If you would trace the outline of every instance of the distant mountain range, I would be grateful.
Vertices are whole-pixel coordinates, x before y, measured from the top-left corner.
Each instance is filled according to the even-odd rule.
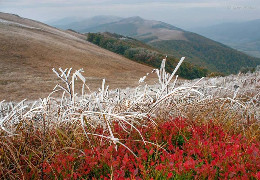
[[[94,27],[89,28],[85,28],[82,32],[106,32],[106,31],[132,37],[147,43],[156,41],[167,40],[186,40],[186,39],[183,35],[184,31],[179,28],[173,26],[169,24],[163,22],[150,20],[145,20],[138,16],[134,16],[136,17],[133,17],[122,19],[118,21],[100,25],[98,25]]]
[[[253,56],[258,57],[260,58],[260,19],[259,19],[251,21],[236,23],[225,23],[212,26],[208,27],[192,29],[192,31],[193,31],[209,38],[227,45],[233,48],[246,53]]]
[[[100,25],[109,23],[117,21],[122,19],[121,17],[113,16],[94,16],[96,17],[88,18],[70,17],[65,18],[58,20],[50,22],[47,22],[48,24],[57,28],[64,29],[62,30],[72,29],[78,32],[84,32],[86,28],[90,28],[95,27]]]
[[[254,67],[260,64],[260,59],[252,57],[233,49],[227,46],[192,32],[186,31],[179,28],[166,23],[160,21],[148,20],[143,19],[137,16],[135,17],[125,18],[117,21],[104,24],[100,24],[95,26],[83,28],[80,32],[84,33],[89,32],[110,32],[132,37],[142,41],[163,52],[167,54],[170,54],[178,58],[182,56],[187,56],[186,60],[196,65],[209,69],[210,71],[224,73],[224,74],[237,73],[241,68],[246,67]]]

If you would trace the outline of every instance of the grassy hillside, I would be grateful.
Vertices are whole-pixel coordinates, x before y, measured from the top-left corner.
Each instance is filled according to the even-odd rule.
[[[105,24],[87,29],[84,30],[87,32],[110,32],[132,37],[146,43],[163,52],[163,53],[170,54],[176,57],[180,57],[181,55],[185,55],[190,63],[209,69],[211,71],[227,74],[236,73],[242,68],[249,67],[254,67],[260,64],[260,59],[251,57],[222,44],[216,42],[199,35],[191,32],[185,31],[174,26],[159,21],[147,20],[143,19],[139,17],[134,17],[130,18],[126,18],[116,22]]]
[[[163,59],[166,55],[162,53],[156,49],[135,39],[120,35],[116,34],[106,33],[90,33],[86,36],[88,36],[88,41],[89,41],[101,47],[109,50],[118,54],[125,56],[125,57],[140,63],[152,66],[152,67],[159,68],[161,63],[161,59]],[[206,75],[210,72],[206,69],[202,68],[193,65],[189,63],[185,62],[181,67],[177,73],[184,78],[191,79],[203,77],[208,76]],[[168,56],[166,62],[167,66],[167,72],[172,72],[177,64],[178,61],[172,56]]]
[[[77,33],[70,31],[65,32],[42,23],[14,15],[4,13],[0,13],[0,68],[0,103],[3,99],[17,101],[25,98],[36,99],[47,95],[57,83],[57,79],[53,77],[52,68],[71,68],[78,69],[83,68],[88,75],[86,81],[92,84],[90,89],[96,89],[102,83],[102,79],[106,77],[107,81],[111,87],[125,87],[132,86],[138,83],[139,78],[147,73],[152,71],[152,68],[132,61],[116,54],[101,48],[86,41],[86,37]]]

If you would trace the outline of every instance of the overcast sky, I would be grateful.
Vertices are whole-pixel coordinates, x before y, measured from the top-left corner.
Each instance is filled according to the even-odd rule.
[[[82,17],[86,18],[98,15],[113,15],[123,17],[140,16],[146,19],[152,19],[166,22],[181,28],[190,29],[188,28],[217,24],[225,22],[244,21],[256,19],[260,19],[260,0],[161,0],[157,1],[153,0],[0,0],[0,11],[10,13],[17,14],[24,17],[44,22],[48,22],[67,17]]]

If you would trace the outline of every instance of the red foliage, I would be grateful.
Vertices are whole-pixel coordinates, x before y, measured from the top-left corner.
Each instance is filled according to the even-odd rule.
[[[81,178],[92,179],[110,179],[112,175],[114,179],[130,179],[167,178],[165,179],[176,178],[215,179],[259,179],[260,175],[260,160],[259,143],[255,140],[249,140],[239,134],[232,134],[221,127],[211,122],[207,124],[200,124],[192,123],[184,119],[175,119],[170,121],[161,123],[155,128],[151,126],[139,128],[146,140],[153,143],[145,143],[142,141],[133,141],[141,137],[136,132],[132,132],[130,136],[115,123],[114,130],[123,143],[135,153],[136,157],[124,147],[119,145],[115,145],[103,140],[103,143],[93,143],[93,147],[86,148],[82,154],[78,150],[67,154],[62,151],[57,152],[55,156],[44,163],[44,173],[49,178],[60,178],[77,179]]]

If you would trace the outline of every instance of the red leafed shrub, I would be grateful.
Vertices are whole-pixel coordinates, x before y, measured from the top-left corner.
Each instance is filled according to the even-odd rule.
[[[68,151],[61,150],[56,150],[55,155],[44,162],[44,172],[45,178],[54,179],[109,179],[113,176],[113,179],[151,179],[149,178],[158,179],[216,179],[259,179],[260,160],[259,141],[252,139],[248,139],[239,134],[235,134],[227,131],[220,126],[212,122],[200,124],[183,119],[176,118],[166,122],[159,123],[157,127],[150,126],[138,128],[144,137],[146,143],[140,140],[140,136],[136,131],[132,131],[130,135],[122,129],[116,123],[114,126],[114,132],[120,140],[123,143],[135,153],[133,154],[120,144],[116,145],[110,142],[100,138],[92,138],[90,145],[86,142],[82,152],[77,149]]]

